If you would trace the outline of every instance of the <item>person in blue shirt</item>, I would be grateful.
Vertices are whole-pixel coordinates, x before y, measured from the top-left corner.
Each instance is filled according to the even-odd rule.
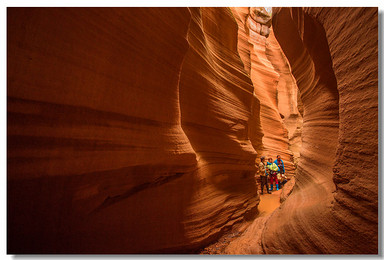
[[[281,188],[287,181],[285,179],[285,174],[284,176],[285,172],[284,163],[280,156],[281,155],[277,155],[277,159],[273,162],[279,167],[280,172],[279,170],[280,176],[283,178],[279,178],[282,180],[278,180],[279,187]]]
[[[280,171],[280,174],[284,174],[285,172],[284,164],[283,159],[282,161],[280,155],[277,155],[277,159],[273,162],[279,167]]]

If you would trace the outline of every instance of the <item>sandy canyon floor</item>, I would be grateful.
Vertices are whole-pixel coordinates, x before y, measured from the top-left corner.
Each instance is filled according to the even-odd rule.
[[[229,244],[233,240],[238,238],[242,235],[245,230],[241,230],[235,226],[232,230],[221,237],[215,242],[208,246],[203,249],[199,254],[225,254],[225,249]],[[282,189],[278,191],[274,190],[271,194],[265,193],[260,195],[260,202],[258,207],[259,211],[257,218],[265,217],[271,214],[274,210],[280,206],[280,196]]]

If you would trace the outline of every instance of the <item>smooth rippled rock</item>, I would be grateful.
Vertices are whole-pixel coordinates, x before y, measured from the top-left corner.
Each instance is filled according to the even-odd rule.
[[[125,253],[186,252],[197,249],[213,240],[233,224],[254,217],[258,200],[254,178],[256,153],[248,137],[248,125],[254,100],[252,83],[237,52],[237,25],[228,8],[9,8],[8,13],[8,137],[8,253]]]

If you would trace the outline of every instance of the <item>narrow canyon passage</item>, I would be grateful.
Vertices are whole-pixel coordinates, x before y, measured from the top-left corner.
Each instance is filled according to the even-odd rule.
[[[378,25],[377,8],[348,8],[178,7],[174,8],[7,8],[7,254],[180,254],[203,253],[238,254],[378,254]],[[288,181],[283,188],[270,194],[260,195],[259,165],[261,156],[275,160],[277,155],[282,156]]]

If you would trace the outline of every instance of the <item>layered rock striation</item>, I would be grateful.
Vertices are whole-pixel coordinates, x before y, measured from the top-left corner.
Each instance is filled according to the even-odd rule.
[[[249,73],[255,88],[254,94],[260,102],[260,127],[262,128],[263,136],[262,144],[255,148],[260,155],[271,157],[275,160],[277,155],[281,155],[289,178],[294,174],[295,167],[294,163],[299,157],[299,153],[301,142],[301,133],[302,117],[298,110],[297,89],[296,82],[291,73],[289,65],[270,27],[272,23],[272,15],[264,8],[251,7],[253,8],[233,7],[231,9],[235,16],[239,27],[238,48],[241,57],[244,63],[245,68],[251,67]],[[252,132],[250,136],[252,139]]]
[[[378,83],[377,36],[377,8],[282,8],[274,10],[273,31],[291,66],[292,72],[299,88],[304,112],[303,117],[301,156],[292,193],[282,204],[264,223],[263,232],[253,232],[255,226],[259,226],[261,220],[256,220],[241,238],[228,247],[227,253],[238,254],[244,253],[289,254],[378,254],[378,193],[377,104]]]
[[[54,253],[181,253],[194,252],[213,241],[236,224],[250,227],[227,247],[226,254],[376,254],[378,249],[377,84],[378,65],[377,56],[377,8],[275,8],[272,21],[269,11],[261,8],[8,8],[7,15],[7,245],[9,254]],[[295,181],[282,197],[283,204],[270,215],[254,220],[259,200],[255,178],[255,160],[258,155],[272,156],[281,155],[290,174],[294,169],[295,158],[299,158]]]
[[[191,20],[187,37],[190,47],[186,54],[180,78],[180,103],[182,128],[188,137],[197,157],[197,169],[193,176],[193,182],[189,184],[194,187],[191,202],[188,206],[184,222],[185,234],[196,246],[206,244],[211,241],[224,231],[230,229],[233,224],[251,219],[256,215],[259,199],[254,179],[256,152],[253,147],[248,132],[249,125],[252,120],[252,109],[255,101],[252,83],[244,68],[237,51],[237,25],[228,8],[190,8]],[[255,133],[261,140],[261,133]]]
[[[8,74],[7,109],[8,253],[126,253],[189,252],[210,242],[235,223],[254,218],[258,201],[254,178],[256,153],[248,137],[248,125],[251,120],[252,103],[258,102],[253,95],[253,87],[237,51],[237,25],[229,10],[224,8],[8,8]]]
[[[181,237],[183,208],[189,200],[191,187],[181,188],[187,176],[196,169],[196,155],[181,127],[178,86],[183,60],[189,47],[186,37],[191,16],[186,8],[9,8],[8,13],[8,94],[8,252],[13,253],[108,253],[139,252],[165,247]]]
[[[269,222],[274,224],[265,229],[263,244],[266,253],[280,252],[325,253],[341,254],[345,253],[374,254],[378,252],[378,196],[377,173],[378,169],[377,130],[377,67],[377,8],[285,8],[277,11],[273,23],[275,34],[292,67],[292,73],[297,81],[304,109],[304,115],[301,156],[294,190],[282,208],[275,213]],[[301,230],[294,236],[286,236],[294,230]],[[277,223],[277,219],[285,219]]]

